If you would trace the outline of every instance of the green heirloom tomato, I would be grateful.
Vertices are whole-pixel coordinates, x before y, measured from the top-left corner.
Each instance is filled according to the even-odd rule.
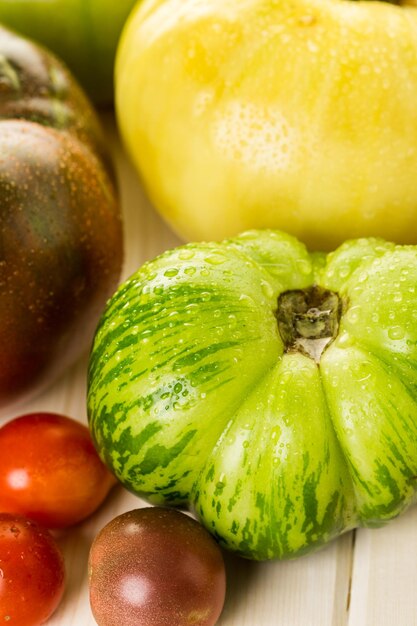
[[[45,45],[61,57],[67,64],[96,103],[103,104],[113,102],[113,67],[116,48],[120,33],[127,17],[136,0],[53,0],[0,0],[0,22]]]
[[[252,231],[221,243],[195,243],[172,250],[149,262],[120,287],[105,310],[94,341],[89,370],[88,412],[92,434],[101,456],[127,488],[154,503],[192,507],[205,526],[228,548],[254,559],[284,558],[304,554],[354,526],[377,526],[398,515],[415,499],[417,464],[417,247],[396,245],[377,239],[351,240],[329,255],[311,254],[295,239],[277,231]]]
[[[401,243],[417,243],[417,186],[415,182],[417,159],[417,7],[412,0],[403,0],[398,7],[384,2],[361,2],[339,0],[144,0],[135,8],[123,32],[116,62],[116,101],[120,130],[153,202],[179,234],[189,240],[227,238],[249,228],[278,228],[300,237],[313,249],[331,249],[350,237],[379,236]]]

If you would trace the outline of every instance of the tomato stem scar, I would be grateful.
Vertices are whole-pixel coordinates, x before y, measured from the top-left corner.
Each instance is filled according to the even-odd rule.
[[[315,285],[302,290],[292,290],[284,292],[279,296],[276,314],[279,331],[284,344],[285,352],[300,352],[310,357],[318,363],[324,350],[336,337],[338,333],[342,307],[342,302],[337,293]]]

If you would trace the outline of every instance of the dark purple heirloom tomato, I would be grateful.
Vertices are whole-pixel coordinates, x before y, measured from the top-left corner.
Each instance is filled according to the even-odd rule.
[[[0,408],[40,388],[56,376],[87,347],[104,303],[117,284],[123,257],[122,226],[113,177],[98,120],[84,94],[60,62],[43,49],[0,27],[0,369]]]
[[[90,553],[89,566],[90,602],[94,617],[100,626],[212,626],[217,622],[223,607],[225,596],[225,568],[221,551],[214,539],[198,522],[188,516],[173,509],[151,507],[134,510],[118,516],[105,526],[94,540]]]

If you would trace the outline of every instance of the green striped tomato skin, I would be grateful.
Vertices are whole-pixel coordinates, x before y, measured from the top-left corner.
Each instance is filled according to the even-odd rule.
[[[292,558],[315,549],[345,531],[359,525],[377,526],[402,512],[414,499],[417,471],[417,321],[416,317],[417,249],[371,239],[348,242],[329,255],[309,253],[296,239],[275,231],[253,231],[222,243],[189,244],[168,252],[145,265],[120,287],[108,304],[97,330],[89,364],[88,409],[91,432],[102,458],[126,487],[152,503],[189,507],[225,547],[252,559]],[[339,331],[318,360],[284,345],[277,323],[277,301],[282,292],[307,289],[315,284],[338,293],[342,307]]]

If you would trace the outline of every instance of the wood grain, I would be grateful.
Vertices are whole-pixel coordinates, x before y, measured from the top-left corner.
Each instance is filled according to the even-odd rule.
[[[417,510],[413,509],[384,528],[377,530],[361,530],[346,535],[315,554],[292,562],[254,563],[225,554],[228,580],[227,600],[218,626],[394,626],[417,626],[416,564],[417,560]],[[145,261],[181,242],[153,211],[145,196],[138,178],[121,147],[112,116],[107,114],[103,119],[118,172],[125,223],[126,253],[123,277],[127,277]],[[65,555],[67,570],[67,588],[61,605],[47,626],[95,626],[89,607],[87,577],[87,557],[92,540],[105,523],[120,513],[144,505],[142,501],[120,487],[116,487],[100,510],[86,522],[61,535],[59,541]],[[10,418],[19,413],[40,410],[61,412],[86,422],[85,405],[87,354],[62,379],[44,394],[5,417]]]

